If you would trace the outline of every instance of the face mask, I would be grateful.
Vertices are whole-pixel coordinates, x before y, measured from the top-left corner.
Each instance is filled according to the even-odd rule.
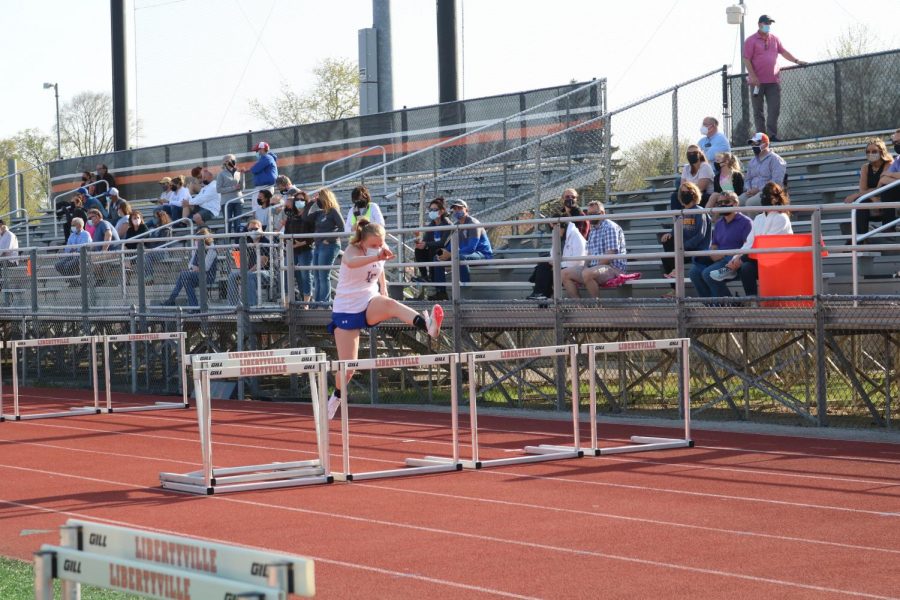
[[[453,211],[453,215],[455,220],[459,222],[463,220],[466,214],[462,211]]]
[[[575,200],[573,199],[567,199],[564,201],[564,205],[569,208],[571,208],[575,206]]]
[[[439,218],[440,214],[439,211],[432,210],[428,212],[428,217],[430,221],[435,221]]]
[[[689,192],[681,192],[679,195],[679,199],[682,205],[686,206],[692,203],[694,199],[694,195]]]
[[[693,165],[694,164],[696,164],[699,160],[699,155],[696,153],[690,152],[692,153],[687,153],[687,158],[689,163]]]
[[[264,155],[260,152],[256,152],[257,159],[258,158],[260,158]]]
[[[873,163],[879,160],[881,157],[879,153],[867,153],[866,156],[868,162]]]
[[[294,205],[295,210],[298,211],[302,210],[306,207],[306,202],[301,200],[295,200]]]
[[[752,146],[752,150],[754,154],[754,155],[758,156],[761,154],[762,150],[762,148],[758,146]]]
[[[356,208],[361,211],[365,210],[368,206],[368,202],[364,200],[360,200],[355,203]]]
[[[772,206],[772,198],[770,195],[766,194],[762,194],[760,198],[761,204],[763,206]]]
[[[766,24],[761,27],[761,31],[764,33],[769,33],[770,31],[770,25]]]
[[[900,154],[900,143],[894,143],[893,148],[896,153]]]
[[[707,136],[709,132],[709,128],[706,126],[701,126],[700,131],[703,136]]]
[[[323,204],[322,200],[318,200],[317,199],[316,204],[319,208],[323,208]]]
[[[366,252],[366,256],[373,257],[373,256],[377,256],[381,253],[381,248],[367,248]]]
[[[261,232],[258,228],[253,230],[249,230],[250,233],[252,238],[255,239],[259,238],[261,234]]]
[[[203,185],[209,185],[211,182],[211,180],[202,180]]]

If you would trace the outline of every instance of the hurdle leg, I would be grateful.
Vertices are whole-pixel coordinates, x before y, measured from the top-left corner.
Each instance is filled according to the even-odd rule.
[[[342,447],[342,461],[343,479],[346,481],[352,481],[352,475],[350,469],[350,447],[349,432],[348,399],[349,391],[347,388],[348,384],[347,371],[346,367],[342,364],[339,370],[339,374],[341,385],[341,425]]]
[[[109,342],[107,337],[104,337],[103,347],[104,365],[105,390],[106,402],[106,413],[112,413],[111,383],[110,348]]]
[[[577,368],[577,345],[570,350],[570,375],[571,395],[573,428],[573,443],[575,452],[581,455],[580,442],[580,398],[579,381]]]
[[[15,420],[19,420],[20,416],[19,407],[19,384],[18,380],[17,349],[14,344],[11,349],[11,362],[12,374],[13,396],[13,416]]]
[[[91,357],[91,364],[93,384],[93,398],[94,410],[98,415],[101,411],[99,401],[99,385],[98,376],[97,353],[97,349],[96,338],[93,338],[90,343]]]
[[[189,408],[189,403],[187,387],[186,362],[187,362],[185,347],[185,334],[183,333],[179,336],[178,343],[178,350],[181,362],[180,371],[180,382],[182,389],[183,404],[185,408]]]
[[[477,412],[477,392],[476,373],[474,355],[467,356],[468,376],[469,407],[470,411],[469,415],[471,436],[471,464],[467,464],[468,467],[477,469],[481,467],[479,455]]]
[[[596,353],[590,350],[588,358],[589,392],[590,431],[591,439],[591,449],[596,456],[598,447],[597,416],[597,397],[596,374]]]

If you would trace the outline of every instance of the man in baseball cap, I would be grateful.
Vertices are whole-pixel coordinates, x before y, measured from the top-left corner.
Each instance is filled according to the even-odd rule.
[[[759,132],[747,141],[755,155],[749,162],[745,178],[745,191],[738,199],[747,206],[761,206],[761,192],[767,183],[773,182],[783,187],[786,171],[786,161],[769,148],[770,138],[766,133]]]
[[[459,261],[480,260],[493,258],[492,246],[486,232],[482,226],[475,228],[465,228],[459,230],[459,248],[454,248],[449,244],[436,256],[440,260],[451,260],[453,253],[458,253]],[[450,204],[451,212],[450,217],[456,224],[463,225],[473,224],[480,225],[478,220],[468,215],[468,203],[461,199],[455,199]],[[460,264],[460,282],[470,282],[469,266]]]
[[[268,143],[264,141],[260,141],[253,147],[253,151],[258,152],[268,152],[270,148]]]
[[[242,174],[248,172],[253,174],[253,186],[257,188],[265,188],[272,189],[278,176],[277,155],[270,152],[270,148],[268,142],[260,141],[252,149],[257,152],[258,160],[249,170],[241,170]]]

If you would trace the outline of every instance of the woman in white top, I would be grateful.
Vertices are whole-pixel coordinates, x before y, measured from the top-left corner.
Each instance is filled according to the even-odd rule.
[[[752,249],[756,235],[793,234],[792,227],[789,219],[790,213],[786,210],[773,208],[789,205],[789,198],[786,191],[776,183],[770,182],[765,185],[760,196],[762,206],[770,206],[774,209],[756,215],[753,222],[751,231],[741,249],[746,250]],[[736,255],[723,267],[709,276],[718,281],[726,281],[740,276],[746,296],[758,296],[758,265],[756,260],[750,258],[746,255]]]
[[[443,308],[435,303],[430,315],[427,310],[421,314],[395,300],[388,297],[384,271],[384,262],[395,256],[385,244],[385,230],[381,225],[358,219],[355,232],[342,256],[333,308],[332,321],[328,328],[334,335],[339,360],[355,360],[358,356],[359,337],[361,329],[375,326],[388,319],[396,318],[425,332],[434,339],[438,337],[443,317]],[[328,416],[333,418],[341,403],[341,381],[336,381],[335,389],[328,402]],[[348,382],[354,371],[347,371]]]
[[[686,154],[688,162],[683,168],[681,175],[681,184],[688,182],[693,183],[698,187],[701,193],[700,207],[706,207],[707,202],[714,190],[714,183],[715,175],[711,166],[703,153],[697,145],[689,145]],[[677,188],[670,198],[670,206],[672,210],[681,210],[682,207],[678,199],[679,190]]]
[[[568,222],[563,228],[560,223],[550,223],[554,234],[561,234],[561,240],[563,244],[562,258],[575,258],[587,256],[586,241],[578,227],[587,221]],[[534,284],[533,292],[525,299],[532,300],[540,300],[552,297],[554,289],[552,263],[542,263],[537,264],[529,281]],[[568,267],[584,266],[584,260],[562,260],[561,265],[562,270]],[[572,207],[571,216],[583,216],[582,211],[577,207]],[[567,216],[563,214],[558,216]]]

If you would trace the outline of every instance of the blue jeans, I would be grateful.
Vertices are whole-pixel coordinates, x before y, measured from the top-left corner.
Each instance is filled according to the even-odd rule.
[[[182,271],[179,276],[175,287],[171,293],[168,302],[174,303],[183,288],[190,306],[198,306],[199,304],[196,292],[200,279],[200,272],[190,270],[188,271]],[[212,268],[206,275],[206,283],[211,284],[215,280],[216,268]]]
[[[231,222],[232,218],[237,216],[244,212],[244,204],[242,200],[241,202],[235,202],[231,204],[226,204],[225,209],[226,233],[232,233],[238,231],[241,225],[239,221]]]
[[[296,270],[295,277],[300,292],[303,297],[311,297],[313,286],[313,271],[309,270]],[[294,258],[295,266],[312,266],[314,257],[312,249],[299,251],[295,250]]]
[[[333,265],[340,248],[337,241],[327,243],[319,241],[315,244],[314,251],[314,266],[329,266]],[[315,270],[316,288],[314,302],[331,302],[331,279],[330,281],[331,270]]]
[[[460,268],[460,282],[470,282],[470,274],[469,267],[464,264],[464,261],[475,260],[481,260],[485,258],[484,254],[477,252],[472,252],[474,253],[459,256],[459,260],[461,261]]]
[[[241,301],[240,286],[240,270],[232,270],[228,277],[227,288],[228,301],[230,305],[236,305]],[[257,280],[259,275],[256,271],[248,273],[247,307],[254,306],[258,304]],[[263,289],[268,284],[268,273],[262,273],[262,283]]]
[[[728,256],[714,262],[710,262],[711,259],[704,257],[696,257],[689,275],[692,282],[700,297],[731,297],[726,282],[722,282],[712,279],[711,273],[723,267],[730,261],[731,257]]]

